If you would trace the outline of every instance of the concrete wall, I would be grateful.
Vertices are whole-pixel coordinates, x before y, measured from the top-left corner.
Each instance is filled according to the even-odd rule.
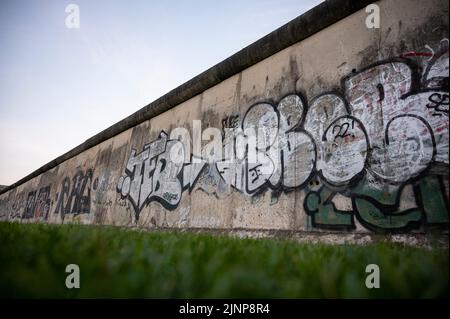
[[[449,170],[448,1],[384,0],[375,3],[380,6],[380,29],[368,29],[365,23],[368,14],[363,10],[368,1],[359,3],[359,9],[347,1],[330,1],[302,16],[281,31],[270,35],[252,46],[265,50],[261,43],[273,43],[277,51],[250,66],[243,62],[225,80],[213,74],[227,65],[225,61],[203,75],[203,79],[213,78],[215,85],[203,90],[196,84],[199,92],[178,104],[165,108],[163,112],[152,113],[158,106],[144,108],[133,120],[151,112],[152,117],[136,124],[127,118],[123,123],[105,131],[111,138],[93,139],[84,148],[53,162],[0,193],[0,219],[29,222],[104,224],[153,228],[276,229],[283,230],[361,232],[427,231],[431,229],[448,229]],[[218,158],[191,156],[211,154],[215,144],[207,135],[218,130],[206,131],[200,150],[176,140],[173,133],[185,127],[191,136],[199,136],[194,120],[201,120],[202,132],[208,127],[219,128],[219,132],[235,132],[220,137],[222,156]],[[242,144],[244,129],[267,128],[262,145]],[[276,35],[287,35],[310,28],[308,36],[279,50]],[[326,27],[312,20],[332,20],[331,8],[350,8],[346,15],[336,9],[335,21]],[[170,154],[177,154],[187,159],[185,163],[177,163]],[[248,158],[250,148],[259,156],[256,162]],[[185,96],[187,89],[182,86],[175,96]],[[245,55],[260,54],[256,49],[244,50]],[[124,122],[134,126],[124,130]],[[234,153],[236,161],[228,161]]]

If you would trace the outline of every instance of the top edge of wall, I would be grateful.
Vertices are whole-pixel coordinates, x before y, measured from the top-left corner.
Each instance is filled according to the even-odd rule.
[[[313,8],[239,51],[231,56],[210,68],[174,89],[127,117],[88,139],[83,143],[46,164],[13,184],[0,190],[0,194],[5,193],[49,170],[69,159],[123,132],[168,110],[182,103],[255,64],[288,47],[309,37],[327,27],[369,5],[377,1],[361,0],[326,0]]]

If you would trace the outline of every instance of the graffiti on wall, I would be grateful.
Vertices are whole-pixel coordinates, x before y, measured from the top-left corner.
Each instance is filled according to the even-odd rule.
[[[313,228],[353,230],[360,225],[372,231],[395,231],[437,225],[448,225],[449,119],[449,83],[448,40],[444,39],[436,48],[424,53],[409,53],[393,58],[376,62],[343,77],[338,88],[320,94],[310,99],[297,92],[289,94],[276,101],[265,100],[249,106],[242,114],[230,114],[219,121],[221,156],[202,157],[216,148],[201,144],[201,154],[191,153],[191,147],[163,131],[140,149],[131,148],[118,177],[107,166],[98,168],[95,182],[93,168],[76,170],[75,174],[64,176],[54,197],[54,215],[60,215],[63,221],[66,215],[94,214],[94,222],[102,223],[114,206],[134,214],[134,221],[138,220],[142,210],[152,202],[158,203],[167,210],[173,210],[181,205],[185,191],[191,193],[197,183],[202,182],[196,189],[221,200],[231,189],[256,201],[266,191],[271,192],[271,205],[275,205],[280,194],[295,191],[304,191],[302,206]],[[8,207],[10,219],[47,219],[52,205],[50,185],[36,189],[24,189],[7,200],[0,200],[0,207]],[[112,188],[118,195],[115,200],[110,197],[108,191]],[[253,131],[258,133],[256,143],[248,133]]]
[[[304,104],[299,95],[289,95],[281,100],[276,108],[268,103],[259,103],[249,108],[242,121],[241,128],[237,133],[234,140],[226,141],[233,144],[236,155],[234,160],[225,159],[216,163],[217,170],[226,183],[247,194],[252,194],[267,187],[275,189],[282,187],[286,189],[301,187],[309,180],[312,174],[316,157],[316,148],[312,136],[302,128],[296,129],[304,118]],[[265,135],[258,144],[253,146],[256,160],[249,160],[248,154],[251,146],[239,142],[245,130],[252,129],[256,130],[262,126],[269,126],[268,131],[264,130]]]
[[[75,216],[81,214],[90,214],[91,196],[91,188],[93,173],[93,169],[87,169],[86,171],[78,170],[72,178],[66,177],[62,181],[59,193],[56,195],[57,199],[56,210],[53,212],[60,215],[63,220],[66,215],[70,214]]]
[[[28,193],[25,208],[22,215],[22,218],[27,219],[31,218],[42,219],[47,219],[50,206],[50,185],[42,187],[38,190],[34,190]]]
[[[127,162],[124,174],[119,179],[117,186],[117,190],[123,198],[128,198],[135,209],[135,218],[139,219],[139,213],[144,206],[152,201],[156,201],[169,210],[177,207],[181,199],[182,192],[194,185],[196,180],[205,166],[206,161],[200,161],[197,163],[186,164],[172,160],[171,154],[181,158],[185,157],[183,144],[179,141],[175,140],[169,140],[166,132],[162,131],[159,135],[158,139],[144,146],[143,151],[139,153],[133,148]]]
[[[326,228],[333,227],[354,228],[353,221],[334,208],[331,201],[337,190],[352,199],[352,209],[349,213],[356,216],[361,224],[372,230],[406,229],[417,227],[422,223],[429,224],[448,224],[448,206],[442,176],[448,176],[449,145],[448,138],[448,40],[442,42],[440,50],[436,52],[422,74],[420,65],[411,60],[395,59],[379,62],[344,78],[342,83],[344,95],[341,103],[327,103],[320,107],[316,100],[312,101],[307,117],[311,113],[311,119],[317,121],[314,111],[324,110],[320,120],[327,119],[326,106],[335,108],[340,104],[347,107],[347,112],[360,121],[366,133],[367,151],[364,166],[361,157],[358,161],[363,173],[357,180],[344,181],[334,176],[346,176],[345,166],[352,159],[347,158],[348,152],[333,151],[335,156],[339,154],[339,158],[332,162],[331,174],[325,159],[334,156],[327,152],[327,136],[322,135],[320,130],[335,130],[333,123],[305,125],[314,137],[314,127],[323,141],[316,140],[321,155],[316,168],[324,184],[322,188],[310,192],[305,199],[305,211],[311,215],[314,226]],[[400,210],[400,200],[407,185],[412,185],[416,207]],[[344,190],[339,188],[341,182],[349,184]],[[357,139],[352,137],[350,143],[357,143]],[[345,133],[353,134],[354,130],[349,130]]]
[[[449,91],[448,80],[448,40],[444,39],[432,54],[394,58],[377,62],[342,79],[340,89],[320,94],[308,102],[298,93],[287,95],[277,103],[263,102],[250,106],[243,116],[232,115],[222,120],[222,129],[236,129],[233,138],[224,138],[224,148],[232,148],[235,156],[233,162],[224,157],[213,164],[201,163],[175,164],[168,155],[172,150],[184,157],[186,148],[181,142],[168,139],[166,132],[161,132],[157,140],[145,145],[141,153],[133,149],[117,185],[117,191],[132,203],[137,217],[144,206],[155,200],[168,209],[175,209],[181,201],[182,192],[193,187],[205,166],[212,165],[224,182],[243,194],[251,196],[267,190],[288,192],[295,189],[304,189],[306,193],[304,208],[315,228],[355,229],[354,217],[366,228],[378,231],[406,229],[424,224],[448,224],[448,205],[442,176],[448,176],[449,155],[448,126]],[[239,143],[247,129],[256,129],[265,128],[261,144]],[[346,210],[338,209],[333,200],[338,194],[351,201],[351,208]],[[416,206],[403,209],[400,204],[401,199],[409,190]],[[248,155],[253,146],[258,160],[249,160]],[[418,61],[417,57],[430,57],[427,61]]]

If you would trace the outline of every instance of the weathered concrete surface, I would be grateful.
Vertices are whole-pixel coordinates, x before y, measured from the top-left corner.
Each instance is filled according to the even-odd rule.
[[[359,234],[403,232],[418,233],[433,231],[448,233],[449,166],[448,143],[448,1],[386,0],[376,2],[380,9],[380,29],[366,28],[365,2],[335,0],[321,5],[190,81],[121,122],[103,132],[0,193],[0,219],[27,222],[67,223],[72,222],[139,227],[147,229],[226,229],[231,231],[272,230],[316,234],[331,231],[333,236]],[[213,126],[223,131],[227,129],[272,128],[265,136],[265,144],[254,149],[260,157],[256,163],[248,159],[251,146],[239,148],[239,135],[221,137],[224,152],[229,148],[240,158],[230,164],[224,154],[210,162],[194,163],[195,147],[181,143],[170,137],[176,128],[185,128],[195,137],[194,120],[201,120],[202,129]],[[169,155],[175,149],[191,162],[180,165],[172,161]],[[200,147],[204,155],[209,155],[207,139]]]
[[[152,230],[153,231],[187,232],[192,233],[206,234],[216,236],[229,236],[242,239],[246,238],[255,239],[267,239],[292,240],[300,243],[317,244],[350,245],[363,245],[379,243],[381,242],[425,248],[431,250],[437,248],[449,249],[449,244],[448,235],[436,234],[419,234],[415,233],[401,234],[386,234],[364,233],[321,232],[307,231],[259,230],[233,229],[187,228],[165,228]],[[136,228],[136,230],[142,230],[142,228]]]

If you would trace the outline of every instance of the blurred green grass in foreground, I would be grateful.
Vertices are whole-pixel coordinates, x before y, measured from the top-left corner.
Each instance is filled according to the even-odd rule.
[[[125,297],[166,298],[361,298],[448,297],[449,265],[449,249],[437,248],[430,250],[408,247],[397,244],[380,243],[363,246],[347,245],[303,244],[288,240],[267,240],[237,239],[228,237],[168,232],[142,232],[118,228],[71,225],[19,224],[0,222],[0,297],[41,298],[120,298]],[[374,263],[380,266],[381,288],[368,290],[365,285],[365,266]],[[69,264],[79,264],[81,289],[67,289],[65,267]]]

